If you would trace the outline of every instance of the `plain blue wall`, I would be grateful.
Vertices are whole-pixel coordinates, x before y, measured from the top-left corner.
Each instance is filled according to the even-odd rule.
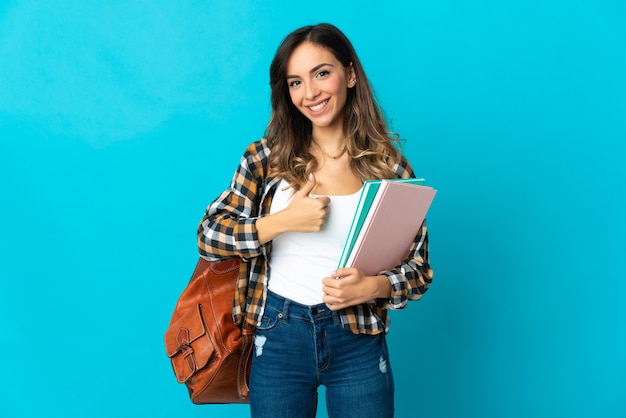
[[[195,230],[206,205],[225,188],[245,146],[262,135],[269,112],[268,66],[279,41],[293,28],[326,20],[341,27],[354,43],[394,129],[406,139],[405,151],[418,173],[440,190],[429,216],[435,282],[425,299],[393,315],[389,338],[396,381],[397,417],[626,417],[626,327],[624,250],[626,101],[626,8],[622,0],[532,1],[391,0],[382,2],[251,2],[184,1],[76,2],[3,1],[0,11],[0,417],[248,416],[247,406],[192,406],[183,387],[176,383],[161,342],[175,302],[190,276],[196,259]]]

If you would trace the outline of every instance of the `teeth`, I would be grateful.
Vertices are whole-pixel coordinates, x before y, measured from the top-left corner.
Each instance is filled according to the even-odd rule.
[[[311,106],[310,109],[314,111],[318,111],[324,107],[328,102],[328,100],[326,100],[314,106]]]

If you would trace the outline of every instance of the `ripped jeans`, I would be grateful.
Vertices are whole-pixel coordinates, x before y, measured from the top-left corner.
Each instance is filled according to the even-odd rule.
[[[305,306],[269,292],[262,323],[256,330],[250,385],[250,405],[252,418],[314,418],[317,410],[317,387],[323,384],[326,388],[326,401],[329,418],[371,417],[382,418],[393,417],[394,405],[394,385],[384,333],[377,335],[356,335],[343,328],[338,315],[325,305]]]

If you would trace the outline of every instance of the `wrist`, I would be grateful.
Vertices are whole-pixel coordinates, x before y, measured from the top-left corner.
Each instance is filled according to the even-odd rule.
[[[383,275],[378,275],[376,276],[371,276],[373,280],[374,288],[374,299],[389,299],[391,296],[392,287],[387,276]]]
[[[283,219],[284,215],[283,210],[274,214],[268,215],[257,219],[256,226],[259,243],[262,245],[272,240],[287,230],[287,226],[288,216]]]

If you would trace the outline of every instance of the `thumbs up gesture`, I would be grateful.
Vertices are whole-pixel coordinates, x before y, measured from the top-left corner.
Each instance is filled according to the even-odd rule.
[[[312,173],[308,180],[294,196],[288,206],[284,209],[278,212],[258,219],[256,223],[259,243],[263,244],[271,240],[280,234],[291,231],[302,232],[315,232],[320,231],[323,226],[328,213],[330,200],[327,196],[322,196],[314,198],[308,196],[316,186],[316,181]]]
[[[294,196],[291,202],[285,210],[285,214],[292,231],[305,232],[316,232],[321,229],[328,214],[328,206],[331,200],[327,197],[323,196],[312,198],[309,195],[315,187],[316,183],[315,177],[311,174],[308,180]]]

